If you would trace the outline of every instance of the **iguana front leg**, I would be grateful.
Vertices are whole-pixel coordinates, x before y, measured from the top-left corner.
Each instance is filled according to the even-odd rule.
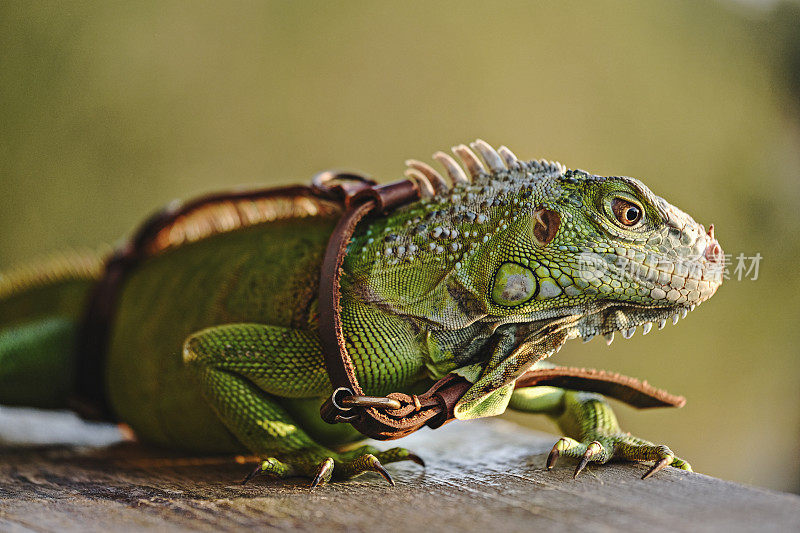
[[[547,459],[548,470],[554,466],[559,456],[571,457],[580,460],[573,477],[576,477],[590,461],[602,464],[612,460],[643,461],[655,461],[654,465],[644,474],[644,480],[668,465],[691,471],[689,463],[679,458],[667,447],[634,437],[622,431],[609,403],[599,394],[542,386],[522,388],[515,391],[509,403],[510,408],[526,412],[545,413],[555,420],[566,435],[555,444]]]
[[[265,459],[244,481],[261,474],[279,477],[303,476],[312,478],[312,488],[333,478],[349,478],[372,470],[394,484],[382,464],[405,460],[422,463],[418,456],[399,448],[383,451],[367,446],[348,452],[335,452],[315,441],[298,421],[311,419],[299,410],[312,409],[317,420],[319,402],[303,402],[300,398],[323,397],[330,392],[330,384],[322,362],[321,348],[315,335],[307,331],[254,324],[232,324],[207,329],[192,335],[184,344],[184,361],[197,375],[204,395],[225,425],[248,448]],[[339,436],[340,444],[355,440],[357,433]],[[297,398],[299,407],[284,408],[283,403],[292,401],[285,398]]]

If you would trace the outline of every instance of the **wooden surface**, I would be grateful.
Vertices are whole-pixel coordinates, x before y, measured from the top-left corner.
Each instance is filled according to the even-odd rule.
[[[669,468],[646,482],[639,479],[646,469],[644,465],[622,464],[588,467],[577,481],[570,477],[576,463],[563,459],[551,473],[544,469],[545,456],[556,438],[520,428],[502,420],[456,422],[436,431],[424,430],[402,441],[405,446],[417,452],[429,463],[425,471],[412,463],[388,466],[398,485],[392,488],[376,475],[368,474],[349,482],[323,486],[310,493],[305,480],[275,481],[260,479],[244,487],[237,483],[251,467],[231,457],[192,458],[146,448],[130,443],[103,450],[59,448],[36,449],[0,448],[0,531],[176,531],[187,530],[210,531],[256,528],[260,530],[373,531],[602,531],[800,531],[800,497],[743,486]]]

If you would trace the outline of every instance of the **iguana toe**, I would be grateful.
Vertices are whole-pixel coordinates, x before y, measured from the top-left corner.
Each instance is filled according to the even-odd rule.
[[[347,478],[371,471],[379,473],[388,483],[394,486],[395,482],[376,456],[370,453],[359,456],[350,462],[345,464],[342,472]]]
[[[567,450],[576,447],[580,446],[580,443],[568,437],[563,437],[556,442],[548,456],[546,464],[546,468],[550,471],[554,467],[560,455]]]
[[[289,465],[282,462],[275,458],[268,458],[260,463],[254,470],[249,473],[241,483],[243,486],[255,477],[260,475],[264,475],[279,478],[284,478],[289,477],[295,474],[295,469]]]
[[[424,468],[426,465],[423,459],[417,455],[412,453],[408,453],[407,459],[415,463]]]
[[[410,461],[423,467],[425,467],[425,463],[422,458],[406,449],[404,448],[396,447],[384,451],[372,452],[378,458],[381,463],[386,464],[403,461]]]
[[[340,454],[340,458],[343,462],[354,461],[361,456],[369,454],[374,455],[382,465],[404,461],[410,461],[423,467],[426,466],[424,460],[416,454],[405,448],[397,447],[382,451],[372,446],[362,446],[354,450]]]

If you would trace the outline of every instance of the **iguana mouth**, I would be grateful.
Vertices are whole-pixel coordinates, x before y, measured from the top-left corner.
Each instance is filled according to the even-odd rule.
[[[638,326],[642,326],[642,334],[647,334],[655,323],[662,330],[670,319],[674,324],[714,294],[721,284],[724,264],[721,248],[715,238],[713,224],[705,234],[695,244],[701,252],[699,257],[684,261],[653,258],[626,257],[627,264],[623,267],[611,264],[611,259],[600,257],[599,262],[608,271],[613,271],[619,278],[634,282],[659,305],[643,305],[631,302],[609,300],[603,308],[586,314],[578,321],[575,332],[571,332],[571,338],[581,337],[585,342],[602,333],[609,345],[613,340],[615,332],[620,331],[625,339],[632,337]],[[595,267],[599,259],[595,258]]]
[[[703,302],[682,306],[658,307],[649,307],[632,304],[616,302],[607,302],[599,308],[591,310],[579,315],[557,317],[538,324],[534,331],[529,334],[528,339],[541,338],[565,330],[567,334],[565,340],[580,338],[586,343],[598,335],[602,335],[609,346],[613,342],[616,332],[621,332],[625,339],[632,338],[638,326],[642,326],[642,334],[647,335],[656,324],[659,330],[664,328],[670,320],[674,325]],[[560,350],[560,345],[553,354]]]

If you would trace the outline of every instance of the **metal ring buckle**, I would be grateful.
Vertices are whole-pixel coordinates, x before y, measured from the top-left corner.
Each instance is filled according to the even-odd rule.
[[[344,422],[355,419],[358,415],[353,412],[356,410],[352,407],[344,407],[337,399],[342,400],[353,397],[353,391],[346,387],[339,387],[332,392],[330,399],[330,401],[333,406],[338,412],[335,418],[337,422]],[[346,413],[353,413],[349,415]]]
[[[340,387],[334,390],[330,398],[331,403],[338,412],[335,419],[339,422],[345,422],[357,418],[359,414],[355,413],[357,408],[373,408],[393,410],[394,409],[399,409],[403,406],[399,400],[386,397],[377,397],[358,395],[354,395],[352,390],[346,387]]]

